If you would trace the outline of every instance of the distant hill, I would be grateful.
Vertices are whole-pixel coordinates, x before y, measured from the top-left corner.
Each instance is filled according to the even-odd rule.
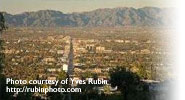
[[[42,10],[35,12],[27,12],[20,14],[13,15],[6,13],[5,12],[5,17],[6,21],[9,26],[22,26],[41,27],[59,27],[63,26],[78,27],[86,27],[90,26],[94,27],[101,26],[160,26],[169,25],[169,21],[170,23],[173,19],[173,16],[170,15],[171,10],[169,9],[165,9],[153,7],[147,7],[135,9],[136,8],[130,8],[125,7],[121,8],[114,8],[112,9],[108,8],[102,9],[98,9],[93,11],[78,13],[65,14],[59,11],[49,10]]]

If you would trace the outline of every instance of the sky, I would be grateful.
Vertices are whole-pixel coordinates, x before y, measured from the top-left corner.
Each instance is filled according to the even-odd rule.
[[[65,13],[79,12],[88,11],[94,10],[100,8],[106,8],[125,7],[130,7],[139,8],[148,6],[164,8],[169,7],[176,7],[175,3],[175,0],[0,0],[0,11],[4,11],[13,14],[17,14],[19,13],[33,11],[44,10],[48,9],[49,10],[56,10],[61,11]]]

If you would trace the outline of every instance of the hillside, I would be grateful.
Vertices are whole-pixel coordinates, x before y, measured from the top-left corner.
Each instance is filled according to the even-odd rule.
[[[99,9],[92,11],[79,13],[75,13],[65,14],[59,11],[49,10],[42,10],[35,12],[27,12],[20,14],[13,15],[6,13],[5,12],[5,17],[6,21],[9,26],[21,26],[40,27],[59,27],[63,26],[78,27],[86,27],[93,26],[91,27],[98,26],[160,26],[169,25],[169,21],[170,23],[174,17],[170,15],[171,10],[169,9],[165,9],[153,7],[147,7],[141,8],[135,9],[137,8],[130,8],[125,7],[121,8],[111,8],[113,9],[107,8],[103,9]]]

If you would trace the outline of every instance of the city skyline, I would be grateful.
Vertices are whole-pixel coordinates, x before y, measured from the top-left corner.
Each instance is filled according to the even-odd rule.
[[[30,0],[32,1],[24,0],[13,0],[15,1],[7,0],[1,0],[0,7],[0,11],[5,11],[5,12],[13,14],[17,14],[25,12],[35,11],[42,10],[55,10],[60,11],[66,13],[79,12],[90,11],[101,8],[108,8],[125,7],[131,7],[138,8],[151,6],[149,7],[158,7],[162,8],[171,7],[176,7],[174,0],[135,0]]]

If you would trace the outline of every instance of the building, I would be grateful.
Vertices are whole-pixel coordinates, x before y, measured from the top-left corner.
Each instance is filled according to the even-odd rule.
[[[96,48],[96,53],[101,53],[105,51],[105,47],[99,46],[97,47]]]
[[[62,69],[63,67],[63,71],[67,72],[68,70],[68,65],[67,64],[63,64]]]
[[[94,53],[95,51],[95,45],[93,44],[87,44],[86,46],[86,50],[91,53]]]

